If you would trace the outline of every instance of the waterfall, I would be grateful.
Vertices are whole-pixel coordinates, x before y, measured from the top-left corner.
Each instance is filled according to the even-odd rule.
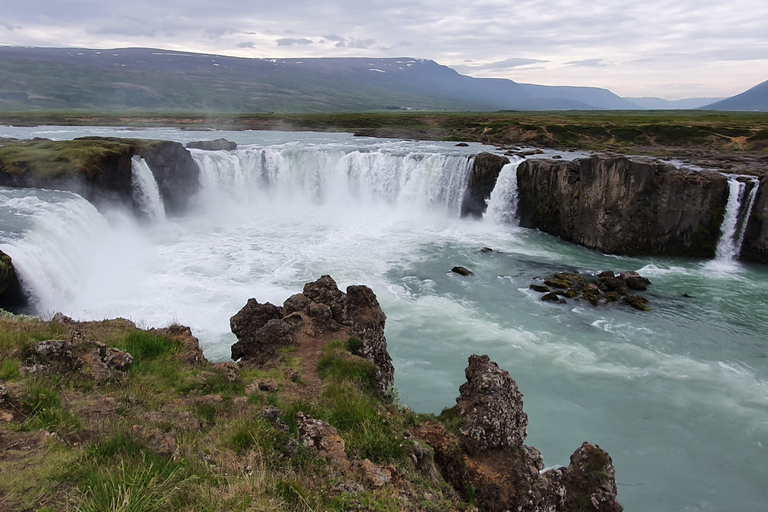
[[[52,299],[66,302],[84,287],[87,274],[98,257],[92,248],[106,237],[109,230],[108,224],[91,203],[77,195],[71,193],[29,189],[5,191],[5,200],[0,203],[0,217],[5,225],[17,225],[15,232],[0,239],[2,249],[12,256],[14,265],[25,287],[33,292],[34,297],[38,300],[37,309],[42,312],[50,312],[58,306],[47,299]]]
[[[754,177],[752,178],[753,186],[747,198],[747,208],[745,214],[743,215],[741,225],[736,242],[737,252],[737,256],[740,252],[743,244],[746,231],[752,212],[756,198],[760,182],[758,178]]]
[[[441,210],[452,216],[458,216],[466,189],[473,159],[466,155],[449,155],[437,153],[401,153],[383,150],[342,150],[334,147],[320,148],[301,148],[276,146],[261,149],[247,148],[229,152],[191,151],[200,169],[203,201],[211,208],[234,201],[241,205],[257,206],[269,203],[279,208],[307,204],[359,207],[380,204],[397,209],[424,211],[429,210]]]
[[[157,183],[151,170],[145,160],[138,155],[132,157],[131,163],[132,171],[132,179],[133,197],[141,212],[145,217],[151,221],[160,221],[165,220],[166,216],[164,206]]]
[[[728,179],[729,193],[723,222],[721,226],[721,236],[716,249],[716,261],[729,261],[738,259],[749,219],[754,204],[759,183],[756,178],[749,176],[730,175]],[[746,209],[742,201],[746,187],[746,183],[738,178],[750,178],[755,183],[747,199]]]
[[[483,218],[488,219],[497,224],[504,225],[514,225],[518,223],[516,218],[518,201],[517,176],[517,168],[524,159],[519,159],[504,165],[500,172],[493,190],[488,201],[488,205]]]

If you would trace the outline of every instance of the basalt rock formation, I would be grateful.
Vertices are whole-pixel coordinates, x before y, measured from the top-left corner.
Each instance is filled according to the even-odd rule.
[[[519,197],[518,212],[521,226],[539,229],[568,241],[607,253],[627,255],[650,255],[714,257],[728,195],[727,178],[718,172],[679,169],[661,162],[645,159],[599,155],[574,161],[526,160],[517,169]]]
[[[15,311],[22,307],[26,304],[26,299],[23,293],[20,281],[13,265],[11,257],[0,250],[0,309]]]
[[[461,209],[461,217],[469,216],[477,218],[481,218],[487,207],[486,202],[490,195],[495,185],[501,169],[509,162],[508,158],[485,152],[480,154],[475,157],[463,203]]]
[[[750,218],[746,221],[748,222],[741,253],[741,259],[747,261],[752,261],[762,263],[768,263],[768,171],[760,177],[759,186],[755,200],[755,203]]]
[[[309,349],[319,353],[321,346],[333,339],[346,340],[355,336],[362,341],[362,346],[355,352],[360,356],[369,359],[376,368],[377,391],[383,396],[388,396],[393,382],[394,369],[388,352],[384,331],[386,316],[381,309],[373,291],[366,286],[349,286],[345,293],[339,290],[334,280],[326,275],[315,281],[305,285],[302,293],[290,296],[280,308],[269,303],[261,304],[254,299],[249,299],[246,305],[230,319],[231,330],[239,340],[231,348],[232,359],[250,362],[258,366],[269,365],[280,348],[300,345],[307,346],[318,345]]]
[[[181,143],[170,141],[92,137],[77,140],[100,140],[127,144],[134,148],[130,156],[138,155],[145,159],[151,170],[156,181],[167,212],[172,213],[184,212],[188,207],[190,198],[199,190],[199,168],[192,158],[190,153]]]
[[[435,450],[435,460],[444,478],[461,492],[474,494],[476,504],[480,510],[494,512],[509,510],[524,511],[566,511],[589,510],[612,512],[620,512],[624,508],[618,503],[614,469],[610,456],[597,446],[585,442],[571,457],[569,467],[545,470],[541,454],[537,449],[523,445],[527,434],[527,416],[523,411],[523,397],[513,379],[486,356],[472,355],[466,370],[467,382],[461,386],[456,408],[456,413],[460,421],[458,432],[450,432],[437,422],[417,426],[415,433]]]
[[[133,194],[131,158],[136,155],[145,159],[151,169],[168,213],[181,213],[188,207],[189,201],[199,188],[199,170],[189,152],[180,143],[169,141],[92,137],[86,137],[68,141],[39,140],[4,142],[0,147],[0,186],[46,188],[78,193],[98,207],[119,204],[138,210]]]

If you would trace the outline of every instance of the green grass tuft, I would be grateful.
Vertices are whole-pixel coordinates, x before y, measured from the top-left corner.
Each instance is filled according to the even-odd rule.
[[[126,335],[124,339],[116,344],[116,347],[127,352],[132,355],[137,362],[144,360],[149,360],[154,359],[177,352],[182,347],[181,342],[177,341],[146,331],[135,331]]]

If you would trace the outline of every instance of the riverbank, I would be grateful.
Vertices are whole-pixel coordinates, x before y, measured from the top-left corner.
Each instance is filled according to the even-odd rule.
[[[528,421],[516,383],[486,356],[472,356],[456,406],[436,415],[415,413],[393,400],[392,370],[383,335],[385,316],[370,288],[354,285],[341,292],[327,275],[276,307],[251,300],[230,321],[240,341],[232,347],[243,357],[239,363],[208,363],[190,329],[182,326],[144,330],[123,319],[79,323],[59,313],[48,323],[36,318],[0,314],[0,499],[2,510],[111,510],[118,503],[126,510],[372,510],[376,511],[521,510],[589,510],[620,512],[611,457],[598,447],[585,443],[573,454],[569,467],[545,470],[540,451],[525,445]]]

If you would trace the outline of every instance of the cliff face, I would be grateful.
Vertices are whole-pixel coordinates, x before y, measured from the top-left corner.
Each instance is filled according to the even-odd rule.
[[[741,260],[763,263],[768,263],[768,221],[768,188],[768,173],[761,177],[757,194],[752,212],[748,221],[747,228],[741,254]]]
[[[502,168],[509,162],[508,158],[485,152],[480,154],[475,157],[469,179],[467,190],[462,204],[461,215],[463,217],[469,216],[477,218],[481,218],[486,209],[487,205],[486,201],[490,196]]]
[[[572,161],[527,160],[517,168],[520,226],[539,229],[568,241],[608,253],[631,255],[653,254],[670,256],[713,257],[719,237],[728,194],[727,178],[718,173],[706,171],[698,172],[681,169],[655,161],[622,157],[595,156],[591,158]]]
[[[130,157],[138,155],[145,159],[153,174],[164,203],[167,213],[177,213],[185,211],[189,204],[189,199],[199,190],[199,170],[190,153],[182,144],[171,141],[166,141],[93,137],[75,140],[86,140],[108,142],[114,142],[130,145],[133,149],[128,159],[128,180],[130,184]],[[124,179],[124,171],[117,180]],[[111,178],[105,174],[105,182]]]
[[[189,152],[178,142],[94,137],[63,141],[36,140],[6,142],[0,145],[0,186],[44,188],[76,192],[97,206],[120,204],[136,209],[133,193],[131,158],[138,154],[145,159],[151,168],[168,213],[184,212],[191,196],[199,189],[199,171]]]
[[[2,251],[0,251],[0,309],[3,309],[15,311],[22,307],[26,304],[26,300],[23,294],[20,282],[10,257]]]

